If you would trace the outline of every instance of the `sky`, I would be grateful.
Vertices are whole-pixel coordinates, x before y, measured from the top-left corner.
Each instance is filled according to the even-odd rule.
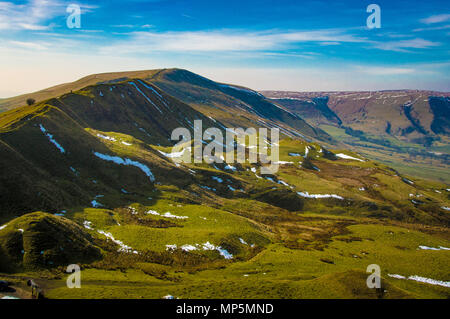
[[[178,67],[189,70],[216,81],[240,85],[259,90],[320,91],[414,89],[450,91],[450,1],[360,0],[338,1],[236,0],[127,0],[74,1],[54,0],[25,0],[21,1],[0,1],[0,99],[76,80],[84,76],[95,73]],[[373,12],[367,12],[367,6],[373,3],[380,7],[380,28],[368,28],[367,19]],[[66,20],[74,21],[67,9],[72,3],[81,7],[80,28],[69,28]]]

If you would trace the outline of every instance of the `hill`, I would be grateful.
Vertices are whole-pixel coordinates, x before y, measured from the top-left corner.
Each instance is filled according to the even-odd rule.
[[[8,110],[25,105],[27,99],[31,98],[38,102],[54,98],[67,93],[79,90],[90,85],[112,84],[137,79],[156,84],[160,88],[172,96],[190,105],[200,112],[208,116],[213,116],[229,127],[264,127],[273,128],[278,127],[283,134],[292,137],[301,137],[314,140],[321,140],[327,142],[333,142],[330,136],[322,130],[314,128],[309,125],[298,116],[269,101],[263,96],[256,92],[246,88],[218,83],[212,81],[188,71],[180,69],[160,69],[156,70],[109,73],[91,75],[74,82],[60,85],[40,91],[8,99],[0,100],[0,112]]]
[[[448,120],[450,115],[450,93],[407,90],[397,91],[353,92],[291,92],[267,91],[262,93],[277,103],[282,105],[303,118],[310,124],[322,128],[336,139],[357,151],[361,152],[374,159],[382,161],[404,172],[430,178],[440,179],[444,181],[449,181],[448,168],[450,157],[449,142],[450,124]],[[409,167],[403,164],[409,162]]]
[[[109,79],[26,106],[18,107],[0,114],[0,235],[1,278],[25,279],[21,269],[32,269],[25,276],[36,278],[50,298],[160,298],[169,294],[182,298],[378,298],[377,294],[365,286],[365,271],[368,264],[379,263],[383,270],[383,282],[389,291],[384,297],[448,298],[447,288],[439,284],[447,274],[450,217],[448,213],[449,185],[409,176],[359,154],[331,144],[328,135],[314,129],[297,115],[245,88],[215,83],[186,71],[166,70],[149,74],[149,78]],[[174,163],[170,137],[173,128],[186,127],[193,132],[192,122],[202,118],[205,127],[218,126],[224,131],[226,126],[261,122],[262,127],[281,127],[279,170],[276,174],[260,174],[261,163]],[[83,270],[83,289],[66,289],[64,263],[79,263]],[[409,277],[430,279],[427,284],[405,279]],[[71,256],[54,253],[61,248],[75,253]],[[267,147],[274,146],[272,141],[266,140]],[[187,140],[186,148],[194,146]]]
[[[10,221],[3,229],[0,233],[0,250],[2,258],[0,260],[0,272],[20,271],[24,269],[33,270],[37,267],[44,269],[49,267],[64,266],[76,262],[91,262],[101,257],[100,249],[95,246],[93,242],[93,238],[79,225],[71,221],[61,217],[39,212],[35,212]]]

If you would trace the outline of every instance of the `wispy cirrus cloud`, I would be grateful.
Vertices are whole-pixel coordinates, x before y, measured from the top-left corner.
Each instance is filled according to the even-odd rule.
[[[280,49],[285,49],[296,43],[312,42],[337,45],[341,43],[350,42],[363,42],[367,40],[347,33],[341,30],[323,30],[282,32],[278,31],[244,32],[236,30],[215,30],[211,31],[154,32],[132,32],[128,34],[129,38],[115,43],[110,46],[102,48],[103,53],[117,52],[126,53],[135,53],[155,51],[186,52],[209,52],[244,51],[256,51]]]
[[[104,54],[118,54],[160,52],[183,52],[190,53],[213,52],[245,52],[290,50],[304,44],[315,44],[319,46],[338,46],[344,44],[359,44],[368,49],[374,49],[406,53],[416,49],[427,49],[439,46],[442,43],[419,38],[400,39],[406,35],[399,35],[397,40],[375,40],[353,34],[354,30],[336,29],[328,29],[324,30],[290,31],[269,30],[256,32],[245,32],[238,30],[183,31],[177,32],[173,31],[163,32],[142,32],[138,31],[120,34],[126,38],[100,48],[100,52]]]
[[[0,30],[27,30],[40,31],[49,29],[52,25],[44,23],[54,17],[61,5],[60,1],[50,0],[31,0],[26,4],[17,4],[10,2],[0,2]]]
[[[43,31],[51,29],[55,25],[52,23],[48,23],[54,18],[60,16],[64,16],[67,14],[66,9],[70,2],[57,0],[30,0],[24,4],[16,4],[12,2],[0,2],[0,30],[18,30]],[[79,4],[83,12],[90,12],[99,7],[95,5]]]
[[[445,22],[450,20],[450,14],[441,14],[437,15],[433,15],[426,18],[420,20],[421,23],[427,24],[431,24]]]
[[[450,25],[443,25],[441,26],[431,27],[421,28],[417,28],[412,31],[414,32],[428,31],[432,31],[443,30],[450,29]]]
[[[394,67],[374,66],[357,66],[355,69],[361,73],[372,75],[380,76],[389,75],[401,75],[410,74],[415,72],[417,71],[413,68],[409,67]]]
[[[31,42],[17,41],[9,41],[9,43],[13,46],[15,46],[21,48],[35,50],[45,50],[48,48],[48,44],[44,43]]]
[[[373,44],[374,47],[383,50],[390,51],[405,52],[409,52],[409,49],[425,49],[440,46],[441,43],[427,40],[420,38],[416,38],[412,39],[394,41],[378,42]]]

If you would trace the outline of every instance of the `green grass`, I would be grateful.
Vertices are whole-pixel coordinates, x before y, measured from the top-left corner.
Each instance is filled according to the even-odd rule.
[[[0,266],[16,263],[11,271],[21,278],[30,277],[41,280],[50,298],[159,298],[168,294],[184,298],[377,298],[376,294],[365,286],[367,264],[376,263],[381,267],[388,298],[449,298],[448,288],[389,278],[386,274],[417,275],[448,281],[448,251],[417,251],[419,245],[449,247],[448,227],[450,215],[440,207],[448,205],[448,186],[444,183],[402,175],[384,164],[370,160],[364,162],[335,158],[319,144],[285,138],[280,141],[280,160],[295,163],[281,166],[273,178],[290,184],[285,186],[257,176],[249,169],[260,165],[236,165],[238,171],[234,172],[203,164],[176,165],[157,150],[170,151],[169,133],[185,115],[192,119],[204,117],[199,111],[237,126],[252,123],[254,117],[245,118],[225,110],[235,106],[236,98],[214,90],[214,101],[219,111],[195,99],[194,108],[167,96],[172,110],[161,115],[139,95],[126,95],[131,86],[124,82],[91,86],[32,107],[17,109],[0,115],[2,166],[10,168],[0,175],[0,193],[8,201],[2,201],[0,221],[9,225],[0,231],[0,252],[15,258],[1,259]],[[101,160],[94,156],[93,151],[138,161],[150,167],[156,179],[154,184],[140,169]],[[208,242],[224,248],[234,255],[232,259],[225,259],[216,251],[166,251],[166,245],[193,245]],[[66,289],[64,267],[68,262],[82,265],[82,289]],[[111,233],[116,238],[140,253],[118,252],[119,246],[106,238],[99,230]],[[346,199],[309,199],[296,195],[300,191],[316,194],[338,194]],[[41,122],[67,151],[60,153],[38,127]],[[40,213],[47,218],[25,215],[18,219],[14,218],[36,208],[53,213],[66,212],[63,217]],[[357,143],[340,128],[326,127],[331,135]],[[401,161],[401,154],[388,155],[389,149],[380,149],[378,155],[385,160]],[[329,151],[359,157],[359,153],[339,145]],[[21,248],[25,242],[26,265],[46,265],[25,272]],[[375,158],[372,140],[360,155],[366,158]],[[99,253],[95,258],[81,258],[86,247]],[[184,99],[192,86],[183,82],[181,95]],[[94,197],[105,206],[99,208],[89,208]],[[178,219],[159,216],[167,212],[188,218]],[[420,204],[412,204],[410,195],[422,195]],[[115,142],[99,138],[97,133],[113,137]],[[202,96],[211,89],[202,87],[196,94]],[[174,89],[163,77],[155,80]],[[60,247],[75,254],[59,254]],[[410,147],[406,142],[396,142],[398,147]],[[403,182],[404,177],[414,181],[414,186]],[[211,176],[221,176],[222,183],[213,180]],[[149,210],[157,211],[160,215],[145,214]],[[309,150],[307,161],[303,157],[307,146]],[[243,191],[229,191],[228,186],[233,187]],[[87,220],[93,229],[83,227]],[[100,99],[99,90],[107,93]],[[302,154],[295,158],[288,153]],[[203,186],[217,189],[207,191]],[[305,160],[311,165],[301,165]]]
[[[329,125],[320,125],[321,128],[337,140],[342,142],[351,148],[357,150],[369,158],[385,164],[403,173],[419,177],[430,180],[440,181],[449,184],[450,178],[447,162],[424,155],[431,151],[448,153],[448,142],[444,136],[444,143],[438,141],[434,143],[432,147],[424,147],[423,145],[401,140],[389,135],[383,135],[383,140],[388,140],[391,146],[387,146],[383,144],[384,142],[377,143],[365,141],[362,141],[358,138],[345,133],[345,129]],[[422,153],[422,155],[411,157],[411,150]],[[365,134],[371,139],[378,140],[379,136],[375,135]]]
[[[448,275],[447,267],[449,259],[448,251],[433,251],[417,250],[419,245],[450,245],[448,241],[405,228],[377,225],[356,225],[348,227],[352,235],[337,236],[325,251],[309,250],[291,250],[279,244],[272,244],[252,259],[247,261],[234,263],[223,269],[206,270],[192,274],[180,273],[177,281],[165,281],[146,275],[139,270],[120,272],[86,270],[82,275],[84,285],[82,289],[72,290],[62,287],[50,291],[49,296],[54,297],[99,298],[160,298],[168,293],[181,298],[360,298],[376,298],[376,294],[365,286],[367,266],[374,263],[380,265],[383,277],[382,282],[388,291],[386,298],[445,298],[449,296],[448,288],[439,287],[412,281],[402,281],[387,276],[391,273],[406,275],[418,275],[435,279],[445,280]],[[361,238],[348,242],[340,240],[346,238]],[[332,265],[321,260],[333,261]]]
[[[178,216],[187,216],[187,219],[179,220],[168,219],[182,227],[164,228],[152,228],[136,225],[111,226],[107,229],[118,239],[138,250],[144,250],[149,249],[155,251],[164,251],[167,245],[174,245],[181,246],[187,244],[201,244],[208,241],[215,245],[221,245],[225,239],[241,237],[245,239],[253,237],[255,233],[259,233],[252,224],[243,218],[220,210],[198,205],[183,205],[181,208],[163,201],[157,201],[159,202],[155,205],[139,209],[142,211],[153,210],[162,214],[169,212]],[[151,214],[145,218],[154,218]],[[261,238],[258,243],[261,243]]]

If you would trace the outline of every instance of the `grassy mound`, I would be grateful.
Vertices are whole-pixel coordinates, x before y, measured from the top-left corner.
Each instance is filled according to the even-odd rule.
[[[11,272],[27,269],[46,268],[77,263],[83,263],[93,261],[101,256],[100,251],[93,243],[92,237],[83,230],[79,225],[65,218],[48,214],[43,212],[36,212],[22,216],[11,221],[4,228],[0,230],[0,271]]]

